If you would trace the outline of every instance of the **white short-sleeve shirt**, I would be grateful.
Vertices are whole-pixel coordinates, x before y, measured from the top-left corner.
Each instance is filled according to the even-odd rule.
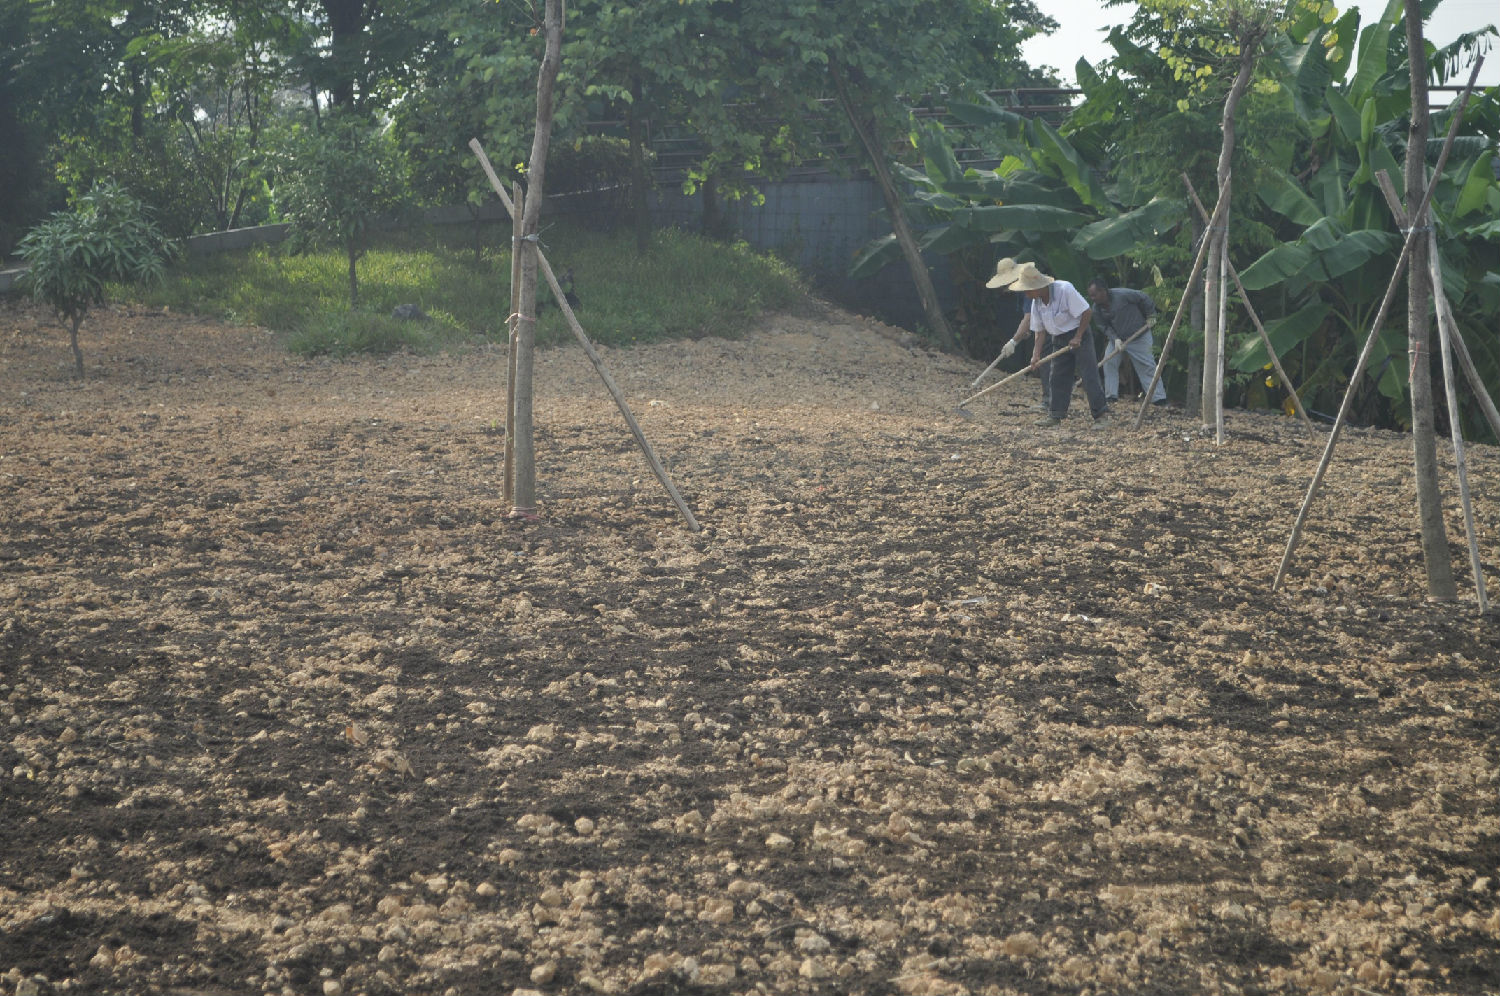
[[[1078,329],[1083,314],[1090,310],[1091,306],[1087,300],[1069,281],[1055,280],[1050,286],[1050,297],[1046,303],[1038,299],[1030,301],[1030,327],[1033,332],[1046,331],[1049,335],[1056,336],[1071,334]]]

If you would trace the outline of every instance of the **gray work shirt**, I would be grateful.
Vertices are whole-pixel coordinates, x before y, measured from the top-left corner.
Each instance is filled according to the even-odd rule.
[[[1108,304],[1095,307],[1095,325],[1103,329],[1110,338],[1128,339],[1156,314],[1157,309],[1151,298],[1143,292],[1128,288],[1113,288],[1108,291]]]

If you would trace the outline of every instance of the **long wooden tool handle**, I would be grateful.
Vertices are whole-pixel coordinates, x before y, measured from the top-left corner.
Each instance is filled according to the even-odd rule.
[[[1028,366],[1011,374],[959,403],[959,407],[963,407],[980,397],[1024,375],[1032,369]],[[1058,349],[1039,360],[1036,365],[1037,369],[1059,357],[1064,353],[1071,351],[1066,349]],[[1035,334],[1048,334],[1044,332]]]

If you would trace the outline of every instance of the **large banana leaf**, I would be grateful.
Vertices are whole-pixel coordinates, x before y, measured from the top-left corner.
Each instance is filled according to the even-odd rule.
[[[1325,93],[1325,101],[1332,114],[1342,138],[1347,144],[1356,145],[1361,141],[1362,122],[1360,112],[1338,88],[1330,87]]]
[[[1393,401],[1400,402],[1404,400],[1410,373],[1407,361],[1407,341],[1403,328],[1398,324],[1394,325],[1388,322],[1382,329],[1371,350],[1367,375],[1376,381],[1381,394]],[[1368,332],[1360,331],[1361,342]]]
[[[1271,210],[1297,224],[1305,226],[1311,225],[1324,216],[1319,206],[1290,176],[1283,173],[1270,173],[1257,192],[1260,198]]]
[[[1041,232],[1071,231],[1089,223],[1095,216],[1081,212],[1043,204],[1020,204],[990,205],[960,209],[952,213],[953,223],[980,232],[991,233],[1014,230]]]
[[[1357,104],[1370,95],[1376,82],[1388,72],[1388,50],[1393,30],[1402,17],[1404,5],[1403,0],[1389,0],[1381,20],[1361,33],[1358,40],[1358,58],[1354,77],[1349,84],[1349,93],[1352,101]]]
[[[1329,281],[1351,272],[1393,251],[1399,243],[1398,237],[1392,232],[1367,229],[1345,232],[1335,220],[1326,217],[1308,228],[1298,241],[1275,247],[1265,253],[1240,275],[1244,286],[1250,290],[1263,289],[1285,281],[1303,283]]]
[[[1300,344],[1319,329],[1332,311],[1330,306],[1321,302],[1312,302],[1287,317],[1265,323],[1266,330],[1278,357],[1285,355],[1287,351]],[[1230,367],[1241,372],[1253,372],[1269,362],[1262,339],[1257,335],[1242,346],[1229,360]]]
[[[999,127],[1012,137],[1020,137],[1026,119],[1002,106],[987,95],[981,93],[977,102],[959,101],[949,102],[948,111],[963,124],[982,127]]]
[[[1497,185],[1492,165],[1494,155],[1493,151],[1487,149],[1469,164],[1467,172],[1453,211],[1453,218],[1460,219],[1486,205],[1489,191]]]
[[[1086,160],[1070,143],[1042,118],[1032,120],[1038,150],[1058,172],[1064,182],[1071,187],[1085,205],[1099,209],[1107,209],[1109,202],[1101,184]]]
[[[964,173],[941,126],[937,123],[930,121],[912,131],[912,141],[923,157],[928,178],[945,187],[962,180]]]
[[[1309,193],[1320,206],[1323,216],[1342,217],[1348,209],[1346,186],[1347,176],[1352,174],[1357,166],[1354,155],[1342,147],[1334,150],[1330,158],[1318,171],[1308,183]]]
[[[1337,45],[1331,47],[1325,43],[1330,29],[1318,12],[1308,11],[1304,14],[1305,22],[1295,34],[1304,40],[1299,45],[1284,39],[1277,53],[1287,74],[1293,106],[1299,116],[1310,123],[1314,134],[1320,134],[1329,118],[1329,108],[1323,96],[1334,83],[1343,81],[1350,63],[1351,46],[1347,42],[1357,37],[1360,15],[1358,8],[1351,8],[1335,21],[1331,29],[1339,41]]]
[[[848,275],[852,278],[857,279],[872,277],[889,264],[902,259],[902,252],[895,234],[889,234],[871,241],[859,249],[852,260]]]
[[[1158,198],[1134,210],[1085,226],[1073,240],[1072,246],[1095,260],[1113,258],[1141,244],[1155,239],[1181,222],[1186,210],[1186,203],[1180,199]]]
[[[1377,112],[1377,101],[1367,100],[1361,108],[1361,130],[1358,148],[1360,159],[1359,168],[1349,182],[1350,188],[1371,182],[1376,172],[1384,170],[1394,178],[1402,175],[1402,169],[1385,143],[1383,134],[1376,128]]]
[[[955,224],[939,224],[925,231],[918,240],[919,247],[922,252],[940,255],[946,255],[981,245],[987,245],[990,241],[988,234]]]

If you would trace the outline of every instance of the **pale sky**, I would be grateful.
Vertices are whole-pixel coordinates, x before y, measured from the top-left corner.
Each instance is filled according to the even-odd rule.
[[[1080,56],[1094,64],[1114,53],[1104,40],[1111,25],[1128,22],[1134,6],[1105,7],[1097,0],[1035,0],[1037,7],[1062,25],[1052,36],[1030,40],[1023,48],[1027,61],[1034,65],[1050,65],[1058,69],[1067,86],[1075,83],[1073,67]],[[1444,0],[1426,26],[1426,38],[1438,47],[1450,42],[1460,34],[1490,24],[1500,25],[1500,5],[1493,0]],[[1479,80],[1480,85],[1500,85],[1500,47],[1487,52]],[[1386,3],[1372,0],[1350,4],[1335,1],[1343,11],[1352,6],[1361,9],[1361,27],[1380,17]],[[1465,83],[1472,68],[1472,64],[1463,67],[1460,76],[1452,81],[1456,86]]]

